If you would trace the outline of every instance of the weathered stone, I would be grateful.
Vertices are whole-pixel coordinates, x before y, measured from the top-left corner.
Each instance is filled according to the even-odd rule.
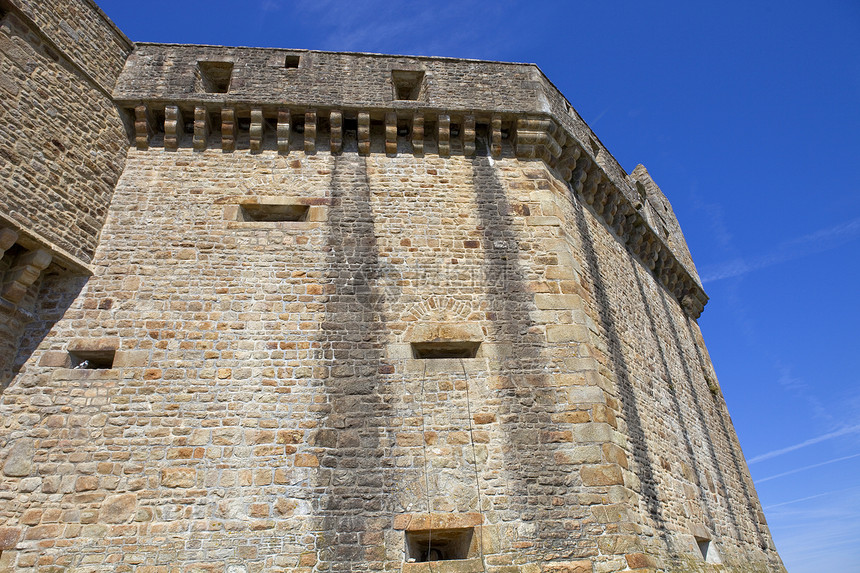
[[[595,466],[584,466],[580,471],[584,485],[594,486],[619,485],[624,483],[622,471],[619,466],[612,464]]]
[[[726,562],[750,563],[760,571],[782,571],[754,494],[741,499],[750,482],[745,467],[723,462],[738,457],[732,428],[707,420],[729,420],[712,372],[695,320],[707,300],[668,201],[641,165],[627,175],[537,67],[447,59],[205,46],[130,44],[91,3],[74,0],[4,4],[0,41],[1,115],[0,152],[6,160],[0,211],[16,215],[0,224],[1,268],[13,304],[0,305],[0,383],[17,373],[0,401],[4,478],[9,485],[0,526],[10,528],[0,559],[21,571],[44,567],[222,571],[344,569],[518,573],[648,570],[665,559],[699,558],[687,525],[712,519],[726,543]],[[441,536],[472,535],[463,559],[403,564],[410,536],[432,531]],[[113,355],[113,364],[72,364],[69,353]],[[420,342],[434,343],[439,356],[417,358]],[[129,141],[123,120],[133,120],[134,141]],[[27,550],[11,549],[26,535]],[[14,451],[29,439],[26,456]]]
[[[161,483],[164,487],[179,488],[184,488],[193,487],[196,483],[196,470],[192,468],[166,468],[161,471]]]
[[[136,508],[137,502],[137,495],[133,493],[127,493],[125,494],[120,494],[107,497],[101,506],[99,514],[99,520],[108,523],[123,523],[129,520]]]
[[[579,561],[553,562],[543,564],[542,569],[543,573],[592,573],[593,570],[591,561],[587,560],[577,560]]]
[[[22,438],[15,441],[6,456],[6,459],[3,464],[3,472],[6,476],[13,477],[22,477],[27,476],[31,473],[33,465],[32,461],[35,454],[34,441],[31,439]]]
[[[4,551],[10,549],[14,549],[22,535],[22,529],[18,527],[12,527],[0,526],[0,551]]]

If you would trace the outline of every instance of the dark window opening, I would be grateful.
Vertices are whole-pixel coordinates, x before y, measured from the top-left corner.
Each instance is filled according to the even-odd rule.
[[[392,70],[392,81],[394,88],[394,99],[399,100],[418,100],[421,93],[421,89],[424,77],[424,71],[419,71]]]
[[[227,93],[229,88],[233,67],[233,62],[205,61],[201,61],[197,63],[200,82],[200,91],[208,93]]]
[[[236,119],[236,123],[239,131],[249,131],[250,129],[251,121],[250,117],[240,117]]]
[[[16,242],[7,249],[0,260],[0,279],[3,279],[3,273],[13,268],[14,264],[18,257],[26,252],[26,249]],[[2,286],[2,280],[0,280],[0,286]]]
[[[423,359],[475,358],[481,343],[473,341],[442,341],[440,342],[416,342],[412,343],[413,358]]]
[[[467,559],[473,535],[473,528],[458,528],[456,529],[442,529],[411,531],[406,531],[406,548],[408,561],[423,562],[448,560]]]
[[[242,204],[240,208],[239,216],[241,221],[248,222],[295,222],[306,221],[308,216],[309,206],[296,204],[288,205],[260,204]]]
[[[285,62],[284,67],[289,69],[298,68],[300,63],[301,55],[285,55]]]
[[[476,156],[485,156],[489,154],[490,129],[488,124],[481,123],[477,123],[475,127],[475,140]]]
[[[343,128],[344,132],[357,132],[358,126],[358,122],[357,118],[348,118],[344,117],[343,122]]]
[[[163,134],[165,125],[165,117],[164,110],[162,109],[160,110],[154,110],[153,112],[154,130]]]
[[[695,539],[699,550],[705,562],[715,564],[721,563],[721,560],[716,549],[710,539],[696,537]]]
[[[108,350],[81,350],[69,351],[71,363],[71,367],[75,369],[112,369],[116,350],[110,349]]]

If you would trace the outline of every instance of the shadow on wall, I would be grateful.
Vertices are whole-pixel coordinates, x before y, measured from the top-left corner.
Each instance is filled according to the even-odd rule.
[[[553,442],[550,430],[558,425],[552,419],[559,402],[556,391],[548,378],[549,360],[541,355],[546,342],[543,333],[535,329],[530,314],[536,310],[533,293],[529,289],[520,263],[521,249],[516,232],[512,225],[511,209],[503,186],[486,153],[486,146],[479,141],[478,155],[472,162],[473,184],[477,194],[477,210],[484,246],[484,284],[488,307],[487,316],[492,329],[490,335],[493,340],[512,345],[511,357],[503,362],[504,387],[497,389],[499,401],[498,419],[506,437],[509,460],[506,464],[511,512],[518,520],[534,524],[536,545],[529,550],[538,554],[578,552],[585,550],[564,526],[577,509],[572,506],[559,507],[550,504],[550,500],[566,497],[574,486],[575,466],[564,467],[556,455],[559,445]]]
[[[71,273],[51,266],[30,290],[25,298],[17,306],[0,300],[0,391],[5,390],[19,373],[23,367],[53,327],[64,315],[87,283],[89,277]]]
[[[586,219],[586,209],[581,201],[575,196],[571,198],[579,236],[593,288],[593,299],[596,304],[600,326],[604,332],[610,354],[608,359],[616,380],[619,397],[628,431],[630,453],[634,462],[633,468],[641,484],[641,496],[644,500],[649,516],[666,542],[666,535],[662,504],[659,499],[651,455],[645,436],[640,410],[630,370],[623,355],[623,344],[615,323],[613,307],[596,252],[596,246]]]
[[[365,157],[350,155],[335,156],[331,178],[332,207],[329,213],[328,264],[324,279],[325,284],[334,286],[334,291],[325,302],[325,315],[318,338],[320,355],[318,361],[326,370],[323,386],[326,399],[314,445],[323,449],[317,474],[315,513],[320,520],[315,526],[320,570],[350,572],[353,563],[364,563],[370,569],[381,568],[385,555],[379,552],[380,544],[366,542],[367,536],[381,533],[382,523],[390,524],[389,491],[392,478],[380,439],[382,432],[389,426],[388,415],[390,407],[382,398],[388,392],[384,387],[384,294],[374,286],[380,275],[379,253],[375,236],[370,188]]]

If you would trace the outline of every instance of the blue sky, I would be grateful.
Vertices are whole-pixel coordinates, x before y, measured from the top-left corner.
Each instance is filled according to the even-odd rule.
[[[672,202],[711,300],[699,321],[778,548],[790,572],[856,571],[860,556],[860,382],[858,371],[860,308],[860,181],[860,3],[856,1],[782,2],[519,2],[505,1],[369,2],[257,0],[234,2],[96,0],[132,40],[434,55],[538,63],[628,171],[642,162]]]

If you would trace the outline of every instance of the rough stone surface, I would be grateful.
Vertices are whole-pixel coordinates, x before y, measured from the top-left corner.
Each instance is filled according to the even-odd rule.
[[[701,559],[694,537],[708,537],[721,553],[723,571],[782,571],[695,319],[707,300],[671,208],[644,168],[626,174],[535,66],[459,60],[195,46],[130,45],[88,1],[56,1],[41,7],[20,2],[2,17],[2,38],[42,63],[0,85],[10,94],[23,94],[43,81],[45,106],[64,97],[59,82],[83,91],[62,105],[88,115],[102,148],[69,138],[68,154],[92,153],[83,170],[71,168],[24,116],[16,116],[26,147],[0,138],[0,153],[24,153],[8,177],[22,185],[33,165],[58,175],[41,180],[30,196],[9,194],[21,216],[0,268],[5,278],[43,248],[55,257],[18,302],[0,304],[0,324],[14,342],[0,348],[11,382],[0,397],[0,565],[7,570],[293,572],[365,570],[608,573],[626,570],[717,571]],[[408,534],[471,532],[466,559],[404,564]],[[68,66],[39,60],[37,38],[49,38]],[[50,209],[72,187],[86,207]],[[442,353],[438,358],[415,358],[418,343]],[[133,119],[134,140],[122,130],[121,114]],[[78,11],[98,22],[72,26]],[[71,367],[87,356],[101,368]],[[105,42],[103,65],[95,59],[99,40]]]
[[[12,447],[7,451],[2,468],[3,474],[9,477],[25,477],[30,475],[33,467],[33,459],[35,454],[34,443],[32,439],[22,438],[13,443]]]

